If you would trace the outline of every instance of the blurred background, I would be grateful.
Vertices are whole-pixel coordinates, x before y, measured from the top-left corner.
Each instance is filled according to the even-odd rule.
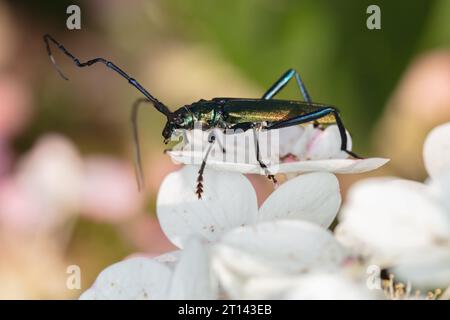
[[[100,65],[78,70],[65,56],[54,50],[55,58],[71,81],[62,80],[50,65],[42,38],[43,33],[50,33],[82,60],[99,56],[112,60],[140,81],[154,95],[173,108],[204,98],[219,96],[258,97],[288,68],[296,68],[301,74],[314,101],[333,104],[340,108],[346,125],[353,137],[354,151],[362,155],[390,157],[392,161],[388,166],[371,174],[400,176],[421,180],[426,179],[422,161],[422,146],[426,133],[436,125],[450,120],[450,0],[391,1],[316,1],[272,0],[218,1],[196,0],[140,1],[97,0],[91,1],[2,1],[0,5],[0,298],[75,298],[90,285],[103,268],[132,254],[156,255],[174,248],[163,235],[155,218],[155,201],[158,188],[163,178],[177,168],[163,152],[162,131],[165,119],[151,107],[141,111],[140,124],[147,189],[139,194],[135,182],[129,114],[131,103],[140,95],[122,79]],[[81,30],[68,30],[66,9],[72,3],[81,7]],[[367,30],[367,8],[372,3],[381,7],[381,30]],[[66,285],[68,265],[81,266],[81,290],[69,290]],[[262,177],[250,176],[261,202],[272,190],[271,184]],[[344,194],[349,185],[367,175],[339,176]],[[292,82],[279,97],[294,99],[300,98],[298,90]]]

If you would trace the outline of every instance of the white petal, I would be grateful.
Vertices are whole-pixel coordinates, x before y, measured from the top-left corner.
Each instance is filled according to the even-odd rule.
[[[268,167],[270,173],[292,173],[318,171],[327,171],[337,173],[360,173],[374,170],[390,160],[381,158],[357,159],[346,159],[348,154],[340,150],[340,138],[337,126],[330,126],[323,131],[310,125],[303,128],[296,126],[279,130],[262,131],[258,133],[261,159]],[[251,130],[236,134],[224,134],[217,130],[215,130],[216,140],[221,142],[215,143],[208,158],[207,167],[223,170],[265,175],[266,171],[257,163],[253,134]],[[183,132],[188,142],[178,144],[173,150],[168,152],[174,162],[200,165],[209,146],[208,139],[209,131],[192,130]],[[295,154],[300,161],[284,163],[279,162],[281,157],[289,153]],[[351,150],[351,139],[348,133],[348,149]],[[225,147],[225,154],[221,148]]]
[[[341,199],[338,180],[334,175],[326,172],[316,172],[299,176],[286,182],[276,189],[261,206],[258,216],[258,221],[264,221],[276,219],[299,219],[315,223],[327,229],[334,219],[340,207]]]
[[[284,297],[285,299],[304,300],[315,300],[319,299],[324,300],[364,300],[380,298],[380,292],[374,291],[369,291],[365,284],[354,281],[346,278],[342,275],[338,274],[333,274],[315,273],[300,278],[296,284]]]
[[[414,288],[427,289],[429,290],[437,288],[447,288],[450,284],[450,247],[437,247],[426,248],[428,249],[416,252],[409,256],[398,261],[396,266],[391,270],[397,280],[399,280],[405,283],[410,282]]]
[[[389,160],[384,158],[367,158],[365,159],[339,159],[319,160],[315,160],[281,163],[277,169],[277,172],[282,173],[308,172],[319,171],[326,171],[339,174],[362,173],[374,170],[386,164]],[[269,170],[273,170],[273,168],[269,166]]]
[[[279,130],[280,144],[280,157],[282,157],[295,152],[293,147],[298,143],[300,139],[306,139],[307,132],[305,127],[299,126],[293,126],[289,127],[283,128]]]
[[[227,171],[245,173],[264,174],[264,170],[262,170],[259,164],[253,163],[247,163],[227,162],[220,159],[215,159],[212,157],[207,160],[206,167],[208,168]],[[204,153],[202,152],[194,153],[196,152],[189,152],[173,150],[167,152],[176,163],[180,163],[191,164],[191,163],[198,164],[202,162],[204,157]]]
[[[257,277],[248,281],[243,290],[243,299],[278,299],[311,300],[359,300],[376,299],[381,297],[380,292],[371,291],[362,283],[347,277],[343,274],[339,273],[326,273],[315,272],[293,277],[282,276],[280,277]]]
[[[242,164],[252,166],[257,173],[264,173],[259,164],[256,158],[254,135],[252,130],[248,130],[244,132],[232,134],[225,134],[218,130],[213,130],[216,140],[213,145],[208,157],[207,166],[214,163],[230,165]],[[181,143],[176,146],[168,153],[175,162],[194,165],[201,165],[207,150],[211,145],[208,141],[211,131],[204,131],[196,129],[184,132],[186,137],[187,143]],[[257,133],[260,147],[260,158],[267,164],[279,162],[279,145],[278,130],[272,130],[270,131],[264,131]],[[275,142],[271,144],[267,144],[268,139]]]
[[[248,255],[257,260],[264,261],[264,268],[275,270],[281,270],[294,273],[303,272],[312,268],[333,268],[341,263],[346,256],[346,252],[342,246],[335,240],[331,233],[314,224],[303,221],[279,220],[277,221],[263,222],[255,225],[237,228],[226,234],[220,241],[219,245],[237,250],[244,255]]]
[[[437,177],[433,179],[429,179],[427,183],[430,188],[430,192],[436,199],[445,209],[450,218],[450,192],[449,194],[450,186],[450,166],[447,170],[443,170]]]
[[[342,209],[340,217],[341,221],[336,230],[336,234],[339,239],[348,245],[354,246],[389,260],[422,247],[426,247],[449,237],[450,231],[450,222],[447,215],[440,206],[436,204],[433,197],[429,195],[427,186],[416,182],[406,180],[381,178],[373,178],[355,184],[349,192],[347,200]]]
[[[281,163],[274,165],[268,165],[269,172],[273,174],[284,173],[295,173],[321,171],[326,171],[339,174],[362,173],[374,170],[386,164],[389,160],[385,158],[368,158],[364,159],[339,159],[317,160],[309,160]],[[226,162],[208,159],[206,166],[213,169],[238,172],[246,174],[258,174],[265,175],[265,171],[258,164],[244,163]],[[188,163],[192,162],[192,157],[196,159],[194,163],[203,160],[203,153],[193,154],[177,151],[172,151],[167,153],[169,153],[172,158],[181,163]]]
[[[339,131],[337,125],[332,125],[323,130],[317,129],[313,129],[316,133],[310,141],[305,145],[305,149],[302,154],[294,153],[296,155],[301,159],[321,160],[326,159],[344,159],[350,157],[347,153],[341,150],[341,139]],[[347,139],[347,150],[351,151],[352,147],[352,140],[350,134],[346,131]]]
[[[298,276],[288,275],[290,276],[257,276],[249,278],[243,285],[241,291],[239,292],[240,296],[234,298],[241,299],[264,300],[278,300],[283,299],[286,293],[294,286]]]
[[[250,224],[255,221],[257,213],[257,203],[255,191],[250,183],[243,175],[236,173],[205,170],[203,183],[204,189],[202,199],[198,199],[195,193],[197,174],[199,168],[195,166],[185,166],[184,168],[167,176],[160,187],[157,200],[157,214],[163,231],[174,244],[181,248],[185,240],[191,236],[196,235],[211,241],[215,240],[226,231],[237,226]]]
[[[110,266],[101,272],[97,278],[93,286],[79,297],[83,300],[89,300],[93,299],[97,300],[114,299],[112,300],[127,299],[163,299],[167,298],[167,293],[172,273],[168,267],[151,259],[145,258],[130,258],[130,259],[119,262]]]
[[[308,154],[310,147],[315,141],[323,132],[323,130],[316,128],[312,125],[308,125],[303,127],[302,126],[303,132],[293,141],[286,141],[291,143],[290,149],[290,153],[296,156],[300,161],[306,160],[310,160]],[[281,140],[280,144],[286,143]]]
[[[197,239],[191,239],[187,244],[185,249],[182,252],[179,262],[176,267],[173,276],[169,293],[169,299],[176,299],[180,300],[193,299],[214,299],[216,295],[217,289],[213,284],[210,273],[209,256],[208,248]]]
[[[424,144],[423,155],[426,169],[431,177],[437,177],[441,171],[450,168],[450,122],[436,127],[428,134]]]
[[[259,223],[257,225],[238,228],[226,234],[214,248],[213,257],[213,267],[215,274],[230,297],[242,297],[243,286],[246,279],[256,276],[267,276],[289,274],[297,274],[313,270],[333,270],[338,268],[342,263],[347,255],[346,251],[333,237],[329,232],[314,224],[302,221],[280,220],[279,221]]]

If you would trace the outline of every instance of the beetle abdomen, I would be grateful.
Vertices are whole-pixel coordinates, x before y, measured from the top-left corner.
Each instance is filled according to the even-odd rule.
[[[225,121],[233,124],[251,122],[259,123],[264,122],[269,122],[267,123],[282,121],[318,111],[325,108],[325,106],[300,101],[278,100],[246,99],[228,99],[224,101],[223,108]],[[333,123],[335,118],[326,116],[318,122],[325,124]]]

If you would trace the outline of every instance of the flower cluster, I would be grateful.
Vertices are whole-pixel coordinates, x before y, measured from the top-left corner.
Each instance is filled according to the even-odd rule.
[[[287,143],[282,145],[280,158],[289,155],[290,160],[279,165],[277,173],[305,173],[293,176],[276,189],[258,209],[256,194],[251,184],[242,173],[261,173],[258,163],[229,163],[221,161],[219,151],[208,160],[208,166],[217,170],[207,168],[204,173],[205,190],[202,201],[195,196],[195,187],[198,165],[186,165],[182,169],[167,176],[160,188],[157,200],[158,219],[165,234],[179,249],[151,259],[146,257],[134,257],[112,265],[101,272],[93,286],[81,295],[81,299],[206,299],[229,298],[238,299],[271,298],[288,299],[309,298],[373,298],[378,294],[368,291],[360,275],[353,271],[359,263],[352,252],[341,244],[328,229],[336,217],[341,204],[341,198],[338,181],[333,172],[346,173],[370,171],[386,163],[388,159],[348,159],[340,151],[338,130],[334,127],[322,130],[311,127],[296,127],[280,132]],[[192,150],[188,144],[200,143],[192,132],[185,144],[169,153],[176,161],[187,162],[192,160]]]
[[[450,285],[450,139],[450,122],[432,129],[425,142],[423,152],[424,161],[429,177],[425,183],[396,178],[375,178],[365,180],[354,185],[349,193],[347,202],[343,208],[336,231],[337,238],[348,247],[369,258],[373,263],[389,269],[400,281],[412,283],[415,287],[423,289],[444,288]]]

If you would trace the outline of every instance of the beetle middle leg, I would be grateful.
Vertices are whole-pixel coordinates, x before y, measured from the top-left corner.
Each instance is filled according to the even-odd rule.
[[[275,175],[271,174],[267,167],[267,165],[261,160],[260,149],[259,143],[258,134],[259,129],[255,127],[252,128],[253,132],[255,147],[256,160],[257,160],[260,166],[264,171],[268,179],[273,181],[272,182],[276,185],[277,183],[277,179],[276,181]]]
[[[275,184],[277,184],[277,181],[274,175],[270,173],[268,169],[266,164],[261,160],[260,149],[258,137],[258,131],[260,128],[255,123],[249,122],[244,122],[246,123],[242,123],[235,125],[231,128],[233,131],[238,130],[246,131],[252,129],[255,147],[255,151],[256,159],[260,166],[264,171],[268,179],[271,180]]]
[[[262,98],[267,100],[271,99],[283,89],[291,79],[295,77],[298,86],[302,94],[302,95],[306,102],[312,102],[309,94],[298,72],[294,69],[289,69],[270,87],[262,97]]]
[[[312,100],[306,88],[299,73],[294,69],[289,69],[270,87],[262,97],[262,99],[269,100],[273,98],[276,95],[286,86],[289,81],[295,77],[297,85],[298,86],[305,101],[312,104]],[[313,123],[315,127],[319,127],[321,125],[315,120]]]

